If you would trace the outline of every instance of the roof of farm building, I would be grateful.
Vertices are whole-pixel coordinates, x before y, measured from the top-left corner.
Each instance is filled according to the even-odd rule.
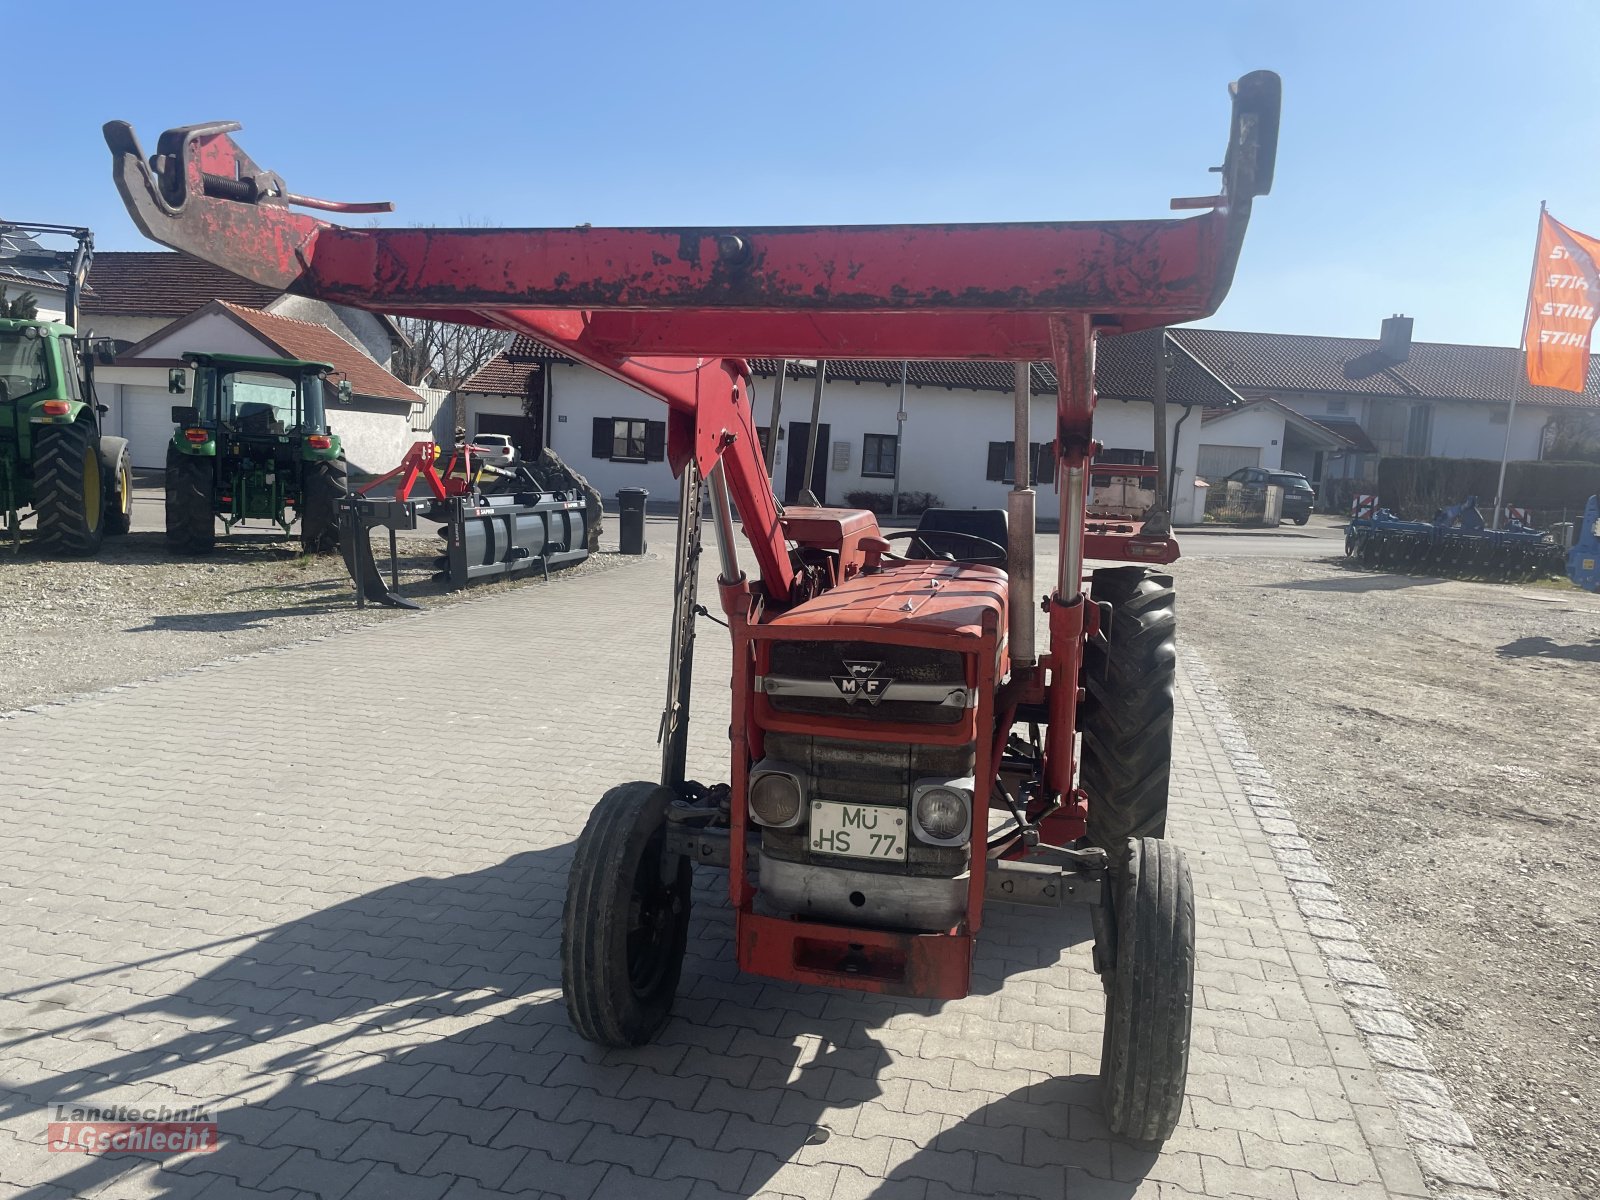
[[[1186,327],[1172,330],[1178,340],[1231,387],[1281,391],[1343,393],[1412,398],[1462,399],[1506,403],[1514,397],[1519,403],[1585,408],[1600,408],[1600,372],[1592,355],[1584,394],[1528,385],[1522,350],[1506,347],[1411,342],[1407,359],[1397,363],[1380,355],[1378,339],[1261,333]]]
[[[1156,332],[1148,331],[1099,340],[1096,357],[1098,395],[1110,399],[1148,400],[1152,389]],[[531,378],[544,363],[572,361],[560,353],[527,336],[521,336],[468,380],[461,390],[480,394],[525,395]],[[1013,368],[1006,362],[964,360],[960,361],[912,361],[908,367],[908,382],[912,386],[1011,393]],[[1241,399],[1179,345],[1169,374],[1168,389],[1172,403],[1207,407],[1228,407]],[[828,359],[826,372],[830,380],[892,384],[900,382],[900,360]],[[1034,394],[1050,394],[1056,390],[1056,379],[1050,363],[1035,363],[1033,370]],[[775,376],[777,359],[752,358],[751,367],[758,376]],[[790,361],[789,379],[813,379],[816,368]]]
[[[1178,350],[1168,381],[1171,401],[1216,409],[1240,402],[1235,389],[1287,392],[1325,392],[1410,398],[1462,399],[1504,404],[1514,395],[1518,402],[1561,407],[1600,408],[1600,371],[1592,356],[1585,394],[1527,385],[1522,352],[1515,348],[1412,342],[1407,361],[1395,363],[1378,355],[1379,340],[1176,327],[1169,331]],[[1097,391],[1111,399],[1149,399],[1155,331],[1099,339],[1097,351]],[[569,362],[562,354],[522,335],[464,385],[463,391],[521,396],[542,362]],[[911,362],[908,381],[915,386],[1011,392],[1011,365],[984,361]],[[828,360],[829,378],[868,382],[898,383],[899,361]],[[1053,393],[1056,379],[1049,363],[1037,363],[1033,374],[1035,393]],[[754,359],[751,364],[758,375],[774,375],[776,359]],[[790,378],[812,378],[813,370],[790,363]]]
[[[112,252],[97,252],[92,264],[82,307],[86,313],[133,316],[182,316],[215,298],[255,309],[265,308],[284,293],[277,289],[254,283],[190,255],[165,251]]]
[[[419,395],[382,366],[325,326],[218,300],[221,308],[265,338],[287,356],[295,359],[332,364],[338,374],[349,380],[356,394],[379,398],[418,401]]]

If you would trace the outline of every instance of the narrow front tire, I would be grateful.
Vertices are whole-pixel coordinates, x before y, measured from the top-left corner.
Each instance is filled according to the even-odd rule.
[[[1163,1141],[1172,1134],[1181,1115],[1185,1093],[1193,1006],[1195,929],[1193,887],[1189,869],[1180,850],[1172,843],[1150,838],[1129,839],[1109,871],[1110,902],[1109,927],[1115,935],[1114,953],[1101,955],[1113,965],[1106,973],[1106,1005],[1101,1072],[1106,1122],[1114,1134],[1135,1141]]]
[[[692,866],[686,855],[662,855],[672,791],[656,783],[633,782],[608,790],[594,809],[578,842],[568,878],[561,943],[563,992],[571,1025],[586,1040],[609,1047],[638,1046],[653,1040],[670,1016],[686,949],[691,900]]]

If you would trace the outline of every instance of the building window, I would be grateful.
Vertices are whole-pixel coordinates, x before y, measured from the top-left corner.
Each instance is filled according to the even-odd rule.
[[[1348,402],[1346,398],[1331,398],[1326,401],[1326,413],[1329,415],[1343,415],[1347,413],[1348,409]]]
[[[1415,404],[1410,408],[1403,450],[1405,455],[1418,457],[1427,456],[1430,450],[1431,426],[1431,407],[1426,404]]]
[[[988,447],[986,475],[987,480],[1009,483],[1015,483],[1013,450],[1014,442],[989,442]],[[1055,461],[1052,443],[1034,443],[1030,445],[1032,469],[1030,482],[1035,485],[1052,484],[1055,478]]]
[[[861,473],[862,477],[891,478],[895,475],[896,461],[897,439],[895,435],[865,434]]]
[[[654,462],[664,460],[666,422],[630,418],[598,417],[593,420],[592,456],[596,459],[618,462]]]

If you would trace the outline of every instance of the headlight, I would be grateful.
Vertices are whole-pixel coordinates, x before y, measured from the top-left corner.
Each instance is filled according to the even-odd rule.
[[[963,845],[970,835],[972,778],[953,780],[924,779],[918,782],[914,790],[912,813],[914,830],[922,840],[941,845]]]
[[[764,826],[782,828],[796,824],[802,811],[803,791],[798,772],[783,765],[764,760],[752,769],[748,793],[750,813],[753,819]]]

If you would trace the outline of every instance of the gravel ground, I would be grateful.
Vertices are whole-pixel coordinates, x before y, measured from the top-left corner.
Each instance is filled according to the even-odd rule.
[[[352,585],[338,556],[302,556],[296,543],[256,532],[221,541],[213,555],[180,559],[167,551],[162,533],[139,532],[108,540],[96,560],[51,561],[32,554],[26,544],[14,560],[8,546],[0,548],[0,682],[0,714],[37,703],[394,618],[398,610],[354,607]],[[545,588],[541,577],[475,584],[464,592],[447,592],[431,578],[438,539],[414,537],[401,542],[402,593],[431,608],[510,588]],[[615,568],[635,560],[604,551],[575,566],[552,572],[550,587],[571,576]],[[387,547],[377,554],[386,571]]]
[[[1229,558],[1178,562],[1182,639],[1202,655],[1283,791],[1396,987],[1492,1165],[1512,1195],[1577,1200],[1600,1196],[1600,1147],[1595,1136],[1600,1100],[1600,853],[1600,597],[1570,589],[1470,583],[1369,574],[1348,568],[1342,559]]]

